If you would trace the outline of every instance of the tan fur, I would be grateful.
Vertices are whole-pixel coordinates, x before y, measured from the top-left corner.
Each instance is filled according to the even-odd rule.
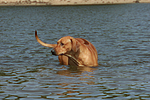
[[[35,30],[35,36],[37,40],[40,44],[44,46],[53,48],[53,53],[58,56],[60,64],[64,65],[79,66],[98,66],[98,57],[96,48],[88,41],[84,39],[80,38],[74,38],[70,36],[67,36],[63,37],[57,41],[57,44],[47,44],[43,42],[38,38],[37,33]]]

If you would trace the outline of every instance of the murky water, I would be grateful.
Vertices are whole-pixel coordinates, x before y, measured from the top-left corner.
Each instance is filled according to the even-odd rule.
[[[38,100],[53,99],[60,100],[58,99],[71,100],[75,99],[82,100],[98,100],[103,99],[126,100],[133,99],[150,100],[150,4],[127,4],[125,5],[112,5],[90,6],[60,6],[54,7],[50,6],[44,7],[0,7],[0,99],[7,100]],[[62,37],[68,35],[75,37],[84,38],[93,43],[97,49],[99,58],[98,62],[100,66],[96,67],[73,67],[61,65],[60,66],[57,57],[51,54],[51,49],[42,46],[35,41],[34,30],[38,30],[38,34],[41,40],[48,43],[55,43]]]

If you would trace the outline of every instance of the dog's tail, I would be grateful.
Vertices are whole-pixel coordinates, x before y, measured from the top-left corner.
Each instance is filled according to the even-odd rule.
[[[49,44],[42,42],[38,37],[36,29],[35,32],[35,37],[38,42],[42,45],[46,47],[48,47],[52,48],[56,47],[57,44]]]

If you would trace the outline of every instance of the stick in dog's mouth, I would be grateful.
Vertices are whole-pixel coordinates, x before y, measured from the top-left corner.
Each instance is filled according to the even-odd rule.
[[[76,59],[72,56],[67,54],[63,54],[66,56],[72,59],[72,61],[78,66],[84,66],[82,65],[81,65],[79,61],[76,60],[78,59]]]
[[[60,55],[64,55],[70,58],[70,60],[71,58],[73,62],[78,66],[80,65],[80,62],[76,60],[78,59],[76,59],[70,55],[66,54],[62,54],[64,53],[60,54]],[[57,55],[54,50],[51,50],[52,55],[58,56]]]

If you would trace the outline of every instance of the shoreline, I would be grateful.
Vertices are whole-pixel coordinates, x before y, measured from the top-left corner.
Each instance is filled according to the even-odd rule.
[[[84,5],[105,5],[120,4],[126,4],[141,3],[150,3],[150,0],[0,0],[0,6],[69,6]]]

